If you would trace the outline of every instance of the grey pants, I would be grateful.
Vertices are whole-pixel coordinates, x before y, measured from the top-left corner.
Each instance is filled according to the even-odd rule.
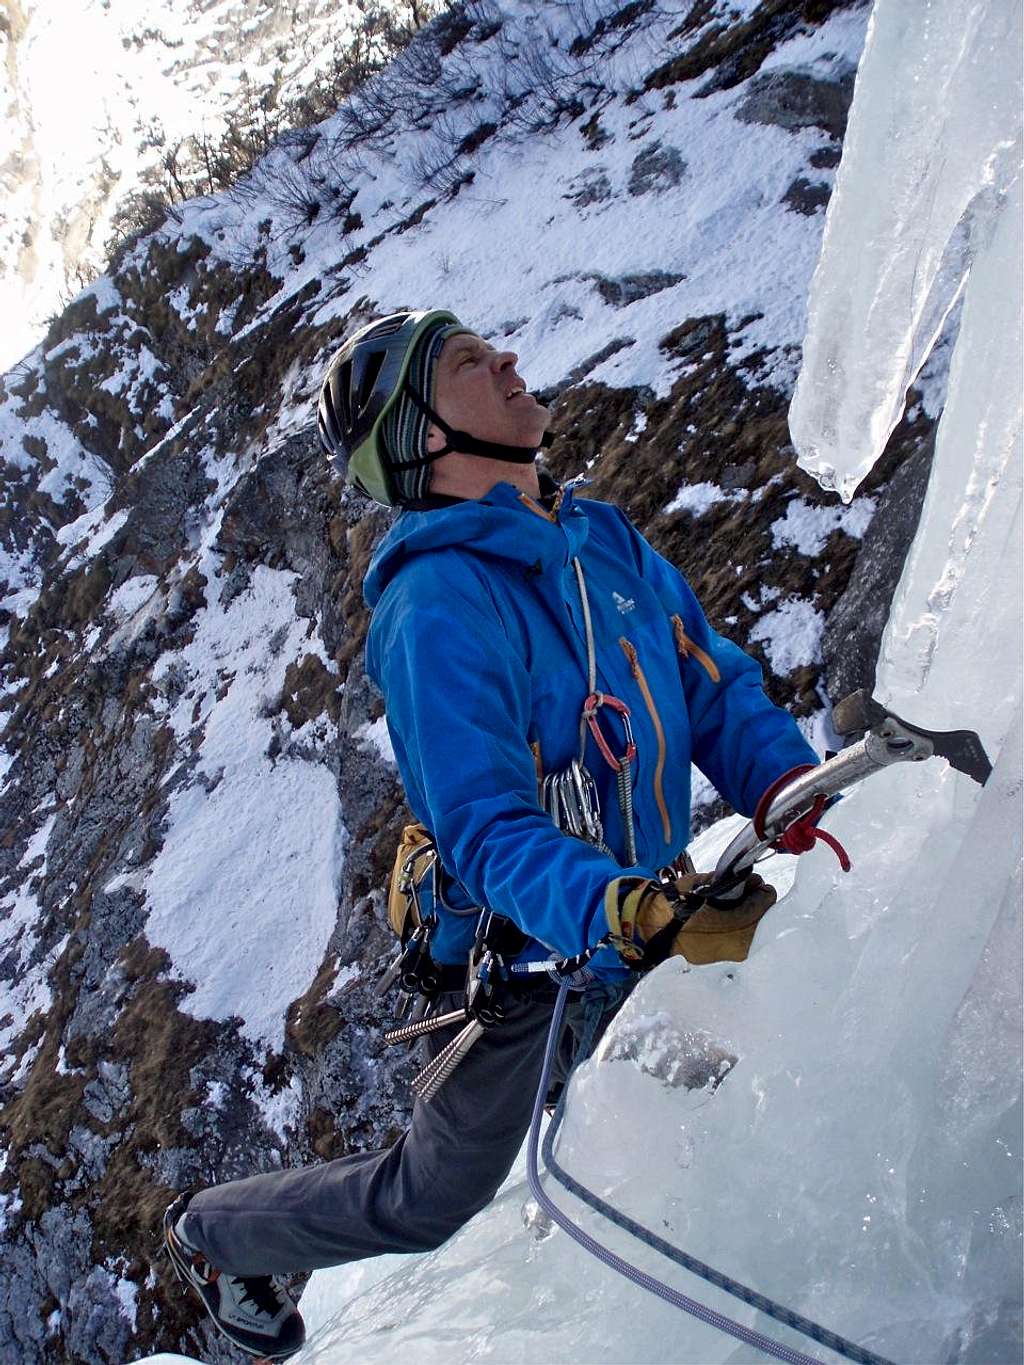
[[[284,1274],[321,1268],[390,1252],[419,1252],[438,1247],[490,1201],[510,1170],[527,1132],[540,1077],[552,1009],[551,1000],[527,996],[512,1000],[505,1022],[481,1036],[430,1104],[416,1103],[410,1127],[389,1150],[351,1155],[314,1167],[263,1174],[204,1189],[195,1195],[185,1215],[184,1233],[218,1268],[235,1275]],[[569,1027],[559,1050],[563,1076],[571,1062],[575,1036],[599,1037],[631,987],[594,984],[566,1010]],[[430,1056],[436,1055],[458,1030],[458,1025],[427,1037]],[[442,997],[441,1008],[458,1008],[462,996]]]

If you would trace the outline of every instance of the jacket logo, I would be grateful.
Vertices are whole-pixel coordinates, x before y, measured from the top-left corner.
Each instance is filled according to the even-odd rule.
[[[624,615],[634,610],[636,605],[634,599],[631,598],[627,599],[618,593],[613,591],[613,598],[619,612]]]

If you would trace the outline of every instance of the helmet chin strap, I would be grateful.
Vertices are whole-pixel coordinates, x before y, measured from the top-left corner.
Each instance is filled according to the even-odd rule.
[[[440,450],[430,453],[422,459],[407,461],[390,461],[391,469],[406,469],[432,463],[448,453],[465,453],[522,465],[532,463],[539,447],[548,447],[554,438],[547,430],[536,447],[518,447],[482,440],[469,433],[452,428],[434,411],[410,385],[406,384],[404,392],[421,412],[440,429],[446,438],[446,443]]]

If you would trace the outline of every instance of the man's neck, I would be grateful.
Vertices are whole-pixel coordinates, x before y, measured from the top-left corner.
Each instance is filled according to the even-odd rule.
[[[521,464],[466,455],[453,451],[435,462],[430,487],[430,493],[469,499],[483,498],[497,483],[506,482],[535,499],[540,498],[540,487],[536,463]]]

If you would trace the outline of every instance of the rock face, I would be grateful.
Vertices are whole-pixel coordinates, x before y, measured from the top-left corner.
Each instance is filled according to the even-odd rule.
[[[915,440],[905,459],[893,472],[862,541],[848,585],[830,611],[821,644],[827,673],[829,693],[835,702],[861,688],[873,689],[879,647],[894,592],[919,520],[931,466],[934,439]]]
[[[374,990],[393,943],[384,915],[384,887],[406,806],[381,733],[382,702],[364,675],[362,576],[392,515],[339,486],[319,453],[312,408],[326,354],[366,318],[433,297],[458,297],[457,270],[436,245],[452,239],[482,293],[494,271],[481,239],[510,258],[525,229],[516,204],[479,191],[531,154],[543,160],[531,173],[583,244],[555,263],[539,261],[534,293],[502,304],[492,344],[538,351],[557,435],[547,462],[558,478],[588,474],[590,495],[615,500],[690,579],[713,621],[763,660],[769,691],[813,728],[822,722],[825,684],[834,696],[866,679],[926,474],[932,424],[920,411],[901,428],[854,506],[839,510],[795,467],[784,421],[797,345],[780,306],[766,340],[764,313],[680,304],[702,260],[630,250],[607,263],[592,246],[622,203],[649,229],[692,211],[700,182],[672,120],[681,81],[704,80],[692,98],[735,89],[736,108],[770,121],[783,154],[829,184],[845,90],[815,66],[804,82],[758,84],[763,58],[844,8],[770,2],[730,25],[699,4],[673,35],[651,5],[612,10],[577,34],[549,34],[540,4],[516,20],[480,5],[452,11],[329,127],[287,143],[237,195],[199,204],[140,243],[54,322],[41,349],[0,382],[3,506],[0,512],[0,832],[0,1244],[6,1292],[0,1304],[0,1357],[30,1364],[122,1362],[158,1347],[235,1360],[152,1258],[160,1213],[176,1190],[386,1144],[405,1123],[412,1060],[380,1044],[389,1009]],[[733,237],[778,231],[778,259],[806,259],[815,220],[780,203],[787,176],[736,195]],[[787,663],[784,624],[798,614],[823,636],[823,653]],[[595,87],[595,53],[611,70],[624,52],[618,84]],[[317,208],[299,230],[293,213],[299,191]],[[699,820],[721,809],[704,791]]]

